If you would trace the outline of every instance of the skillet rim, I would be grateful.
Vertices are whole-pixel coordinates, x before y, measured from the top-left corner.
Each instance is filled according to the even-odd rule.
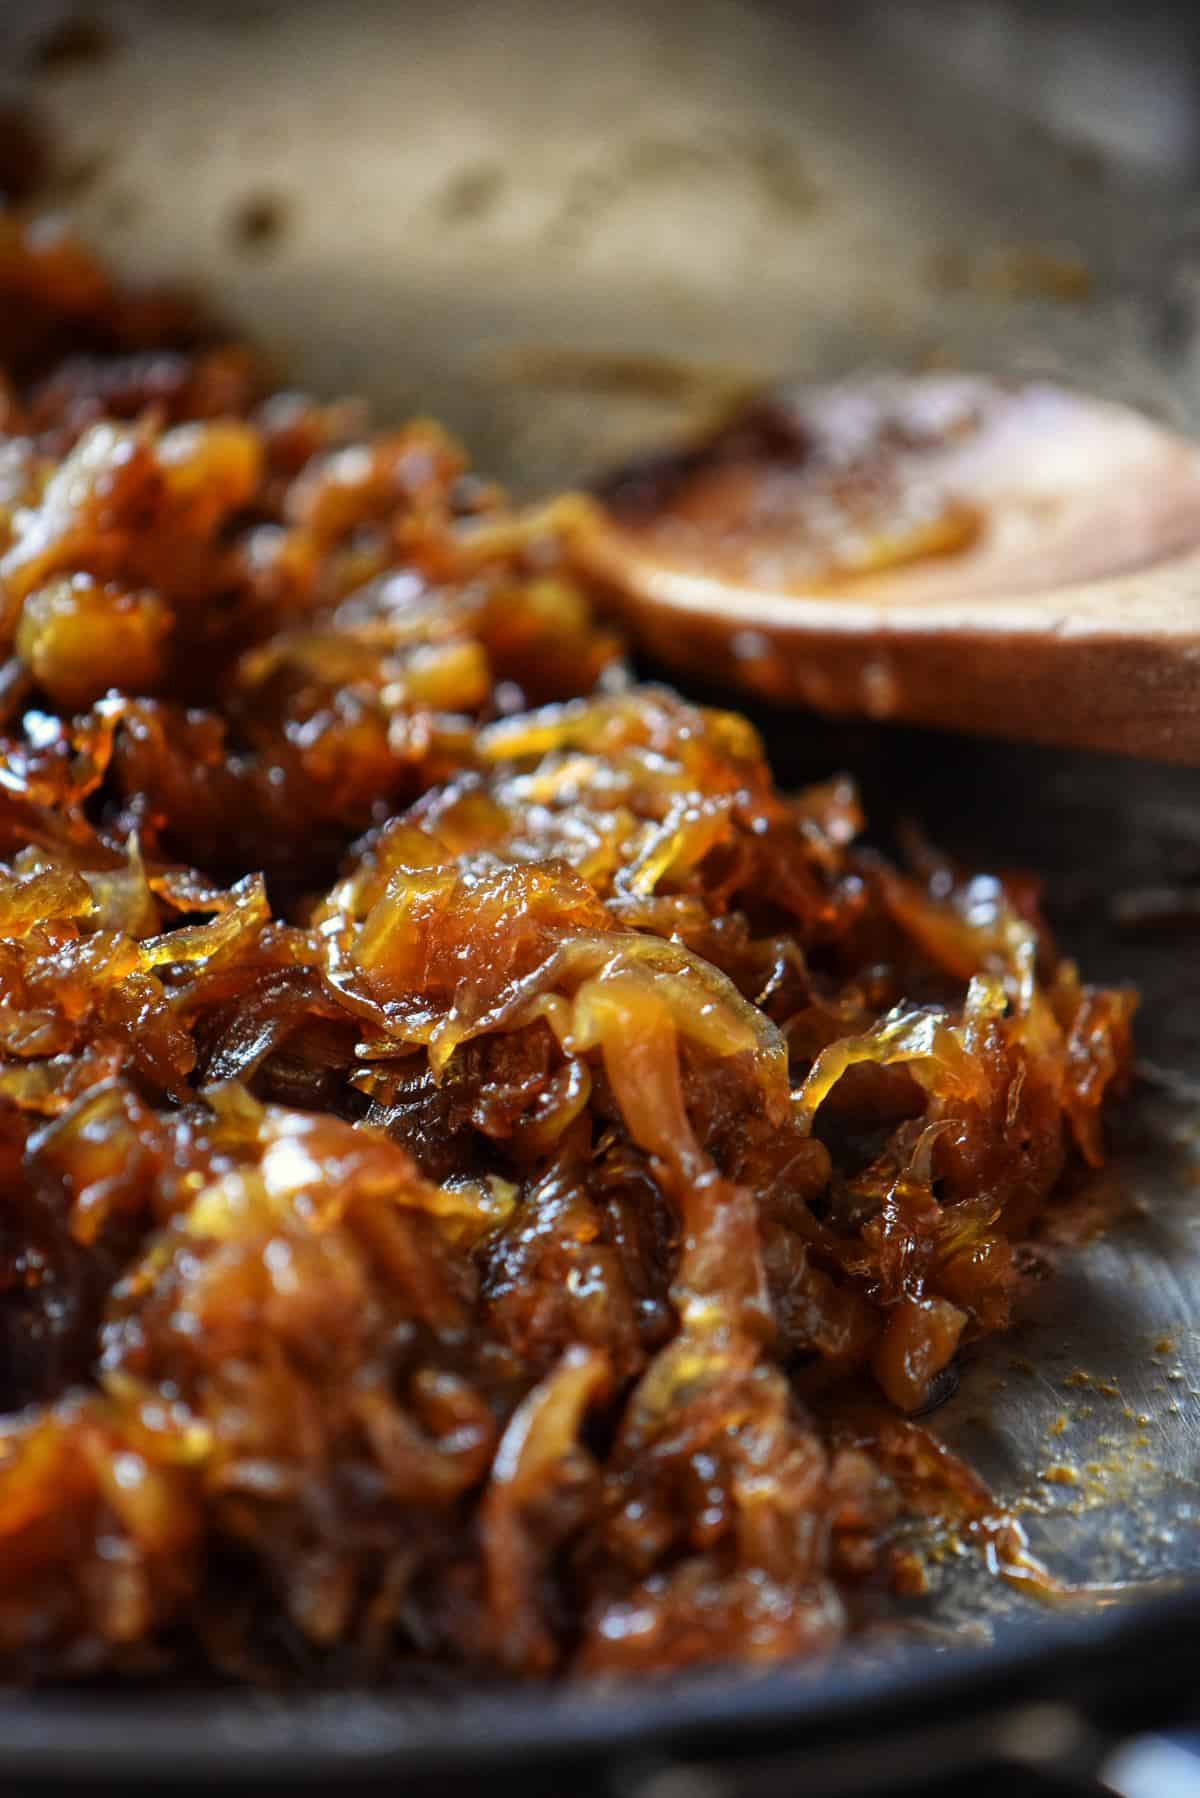
[[[906,1642],[898,1659],[867,1667],[832,1664],[819,1675],[794,1669],[691,1677],[641,1690],[631,1686],[467,1692],[448,1699],[348,1692],[287,1696],[201,1690],[184,1695],[31,1693],[0,1698],[0,1765],[8,1780],[71,1780],[73,1790],[119,1781],[208,1781],[236,1773],[240,1782],[261,1785],[285,1779],[311,1786],[336,1774],[358,1783],[402,1773],[410,1778],[490,1776],[579,1762],[636,1764],[648,1757],[804,1754],[869,1733],[874,1749],[942,1723],[978,1721],[978,1747],[985,1752],[995,1718],[1028,1703],[1065,1705],[1075,1720],[1110,1737],[1178,1717],[1179,1699],[1195,1693],[1187,1650],[1200,1644],[1199,1575],[1165,1595],[1125,1600],[1114,1610],[1001,1621],[992,1646],[940,1648]]]

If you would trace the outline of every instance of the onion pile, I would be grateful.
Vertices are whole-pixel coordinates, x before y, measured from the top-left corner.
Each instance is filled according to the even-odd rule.
[[[1102,1106],[1129,1068],[1130,993],[1089,989],[1047,937],[1029,880],[968,875],[932,856],[903,873],[856,844],[863,822],[849,781],[781,795],[747,722],[630,681],[574,554],[585,501],[515,512],[432,423],[371,436],[359,409],[270,392],[263,366],[170,295],[121,293],[81,247],[49,225],[0,221],[0,1155],[0,1675],[17,1680],[202,1668],[241,1679],[394,1680],[435,1663],[477,1676],[656,1671],[716,1660],[762,1662],[826,1649],[914,1568],[895,1526],[916,1509],[991,1528],[988,1495],[910,1419],[962,1345],[1007,1321],[1015,1257],[1071,1159],[1100,1162]]]

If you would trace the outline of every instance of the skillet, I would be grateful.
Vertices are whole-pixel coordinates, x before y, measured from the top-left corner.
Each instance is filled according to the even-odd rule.
[[[277,349],[288,375],[323,392],[366,391],[382,417],[429,410],[463,434],[480,464],[532,495],[695,428],[754,380],[936,361],[1071,380],[1200,431],[1200,184],[1200,74],[1189,8],[856,1],[832,9],[708,0],[616,0],[602,8],[462,0],[441,13],[383,0],[106,1],[87,10],[36,0],[0,18],[2,94],[43,121],[48,192],[122,272],[177,277],[212,292],[239,327]],[[1200,820],[1196,774],[1143,764],[759,713],[782,780],[854,768],[883,833],[904,813],[922,817],[950,851],[1041,870],[1059,933],[1097,979],[1134,978],[1144,993],[1140,1079],[1103,1200],[1110,1228],[1074,1242],[1070,1200],[1016,1329],[975,1353],[933,1425],[1023,1512],[1034,1549],[1084,1593],[1053,1613],[964,1558],[939,1568],[932,1599],[902,1642],[859,1647],[827,1668],[602,1691],[274,1699],[228,1692],[11,1695],[0,1701],[0,1771],[14,1784],[69,1779],[72,1790],[179,1782],[395,1785],[449,1793],[519,1776],[522,1790],[716,1794],[744,1789],[867,1791],[993,1762],[1087,1773],[1120,1735],[1181,1714],[1200,1628],[1200,1253],[1196,1177],[1200,1120]]]

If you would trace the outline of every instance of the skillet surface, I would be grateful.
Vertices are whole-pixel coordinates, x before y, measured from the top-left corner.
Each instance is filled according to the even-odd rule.
[[[319,389],[371,391],[385,416],[419,405],[463,430],[481,462],[530,492],[696,424],[746,379],[948,355],[987,368],[1046,368],[1198,424],[1191,207],[1200,122],[1187,39],[1152,7],[1129,37],[1119,9],[1048,9],[997,3],[956,11],[927,1],[806,12],[709,0],[557,10],[538,0],[499,10],[464,3],[439,22],[407,5],[127,4],[89,9],[113,25],[102,55],[48,58],[45,33],[62,6],[13,8],[0,26],[13,92],[34,93],[49,125],[57,192],[117,266],[214,284],[230,313]],[[1043,869],[1059,931],[1096,977],[1136,979],[1145,997],[1140,1043],[1145,1071],[1104,1197],[1112,1227],[1091,1241],[1046,1246],[1047,1267],[1015,1331],[974,1355],[935,1426],[1024,1512],[1032,1542],[1056,1572],[1094,1588],[1059,1614],[990,1579],[974,1559],[949,1559],[912,1640],[856,1653],[822,1672],[714,1679],[636,1692],[280,1702],[233,1694],[10,1698],[0,1701],[0,1768],[11,1777],[157,1781],[163,1774],[301,1780],[461,1775],[577,1760],[576,1780],[651,1780],[656,1756],[837,1745],[842,1790],[896,1782],[901,1760],[857,1770],[847,1744],[919,1729],[921,1764],[991,1752],[1011,1702],[1062,1698],[1056,1753],[1093,1739],[1065,1714],[1117,1727],[1168,1712],[1200,1627],[1200,1292],[1200,904],[1198,774],[777,715],[761,718],[783,779],[855,769],[878,829],[908,811],[963,855]],[[1054,297],[1062,266],[1086,269],[1087,303]],[[247,206],[271,201],[276,227],[250,231]]]

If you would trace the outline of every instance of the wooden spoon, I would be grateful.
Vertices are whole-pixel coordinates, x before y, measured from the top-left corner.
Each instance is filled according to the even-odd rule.
[[[600,510],[581,537],[584,565],[608,588],[641,644],[669,664],[820,709],[1200,763],[1200,449],[1129,409],[1052,386],[940,373],[866,378],[779,393],[749,406],[697,446],[621,471],[599,485]]]

